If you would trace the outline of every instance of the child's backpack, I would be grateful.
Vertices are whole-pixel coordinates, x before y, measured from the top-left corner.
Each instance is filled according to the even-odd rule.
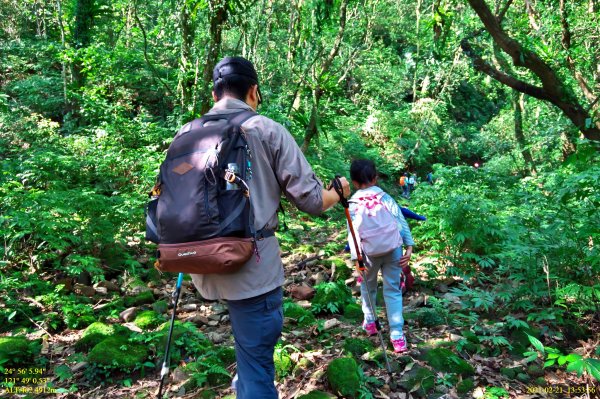
[[[399,184],[400,186],[404,186],[406,183],[406,178],[405,176],[401,176],[399,180]]]
[[[161,271],[193,273],[199,274],[235,272],[245,264],[256,251],[256,234],[266,237],[266,233],[254,231],[249,189],[246,183],[252,177],[251,164],[251,153],[241,126],[244,121],[257,114],[247,111],[227,115],[209,115],[193,121],[182,127],[169,147],[165,161],[161,164],[156,186],[151,193],[152,199],[147,206],[147,220],[146,239],[159,244],[156,267]],[[208,121],[226,119],[224,124],[204,124]]]
[[[380,198],[386,193],[382,192],[361,197],[352,198],[349,202],[356,203],[355,216],[353,223],[355,231],[358,235],[363,252],[369,256],[381,256],[389,253],[402,245],[402,240],[396,219],[383,203]]]

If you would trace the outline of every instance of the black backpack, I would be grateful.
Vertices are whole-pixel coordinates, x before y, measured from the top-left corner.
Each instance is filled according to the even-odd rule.
[[[161,165],[157,183],[151,194],[152,198],[147,207],[146,239],[159,244],[156,268],[162,271],[196,273],[225,273],[237,271],[256,251],[254,224],[247,181],[252,178],[252,155],[241,126],[244,121],[257,114],[249,110],[227,115],[209,115],[193,121],[182,127],[169,147],[166,158]],[[224,119],[226,124],[204,124],[209,121]],[[265,232],[259,232],[261,238],[268,236]]]

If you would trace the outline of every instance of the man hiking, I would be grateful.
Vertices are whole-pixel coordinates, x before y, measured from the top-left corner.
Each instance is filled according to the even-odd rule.
[[[279,244],[273,233],[278,225],[277,212],[282,192],[298,209],[313,215],[318,215],[339,202],[339,195],[333,190],[326,190],[318,179],[291,135],[281,124],[261,115],[253,115],[240,125],[247,139],[251,158],[251,171],[248,181],[255,231],[261,232],[257,240],[257,256],[252,256],[239,271],[231,274],[192,274],[193,283],[205,299],[226,301],[229,311],[235,343],[238,379],[236,385],[237,399],[274,399],[279,397],[274,382],[275,373],[273,360],[274,348],[281,334],[283,322],[282,297],[282,286],[284,282],[284,273]],[[223,120],[211,118],[206,124],[225,124],[227,116],[245,111],[255,111],[262,100],[257,73],[252,63],[242,57],[226,57],[217,64],[213,72],[213,98],[216,103],[206,116],[223,115]],[[348,197],[350,190],[346,178],[341,178],[344,195]]]

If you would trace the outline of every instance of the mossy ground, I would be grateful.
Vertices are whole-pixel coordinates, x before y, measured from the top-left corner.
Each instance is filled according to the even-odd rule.
[[[471,365],[449,349],[439,347],[429,350],[425,355],[426,361],[437,371],[451,373],[456,373],[465,376],[473,375],[475,371]]]

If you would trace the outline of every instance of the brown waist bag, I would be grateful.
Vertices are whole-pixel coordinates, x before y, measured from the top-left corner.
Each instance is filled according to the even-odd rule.
[[[158,249],[159,255],[155,267],[162,272],[169,272],[199,274],[224,274],[237,272],[251,257],[255,250],[254,238],[221,237],[202,241],[173,244],[159,244]]]

